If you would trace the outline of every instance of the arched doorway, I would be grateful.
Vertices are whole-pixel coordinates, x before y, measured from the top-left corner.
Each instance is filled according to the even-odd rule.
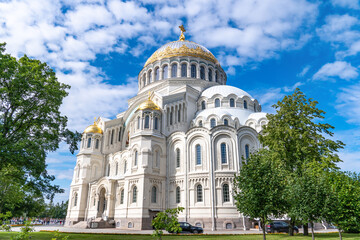
[[[106,192],[105,188],[102,188],[100,191],[98,205],[97,211],[98,209],[97,216],[98,217],[103,217],[103,213],[105,212],[107,203],[106,200],[105,196]]]

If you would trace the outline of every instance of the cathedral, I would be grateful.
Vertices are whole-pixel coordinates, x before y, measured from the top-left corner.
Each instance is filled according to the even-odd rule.
[[[186,40],[184,35],[185,29],[181,26],[181,34],[179,40],[165,44],[150,56],[138,76],[138,92],[136,96],[128,100],[128,109],[112,119],[100,117],[84,130],[70,189],[69,203],[66,220],[66,226],[109,227],[138,230],[152,229],[151,222],[157,213],[168,208],[184,207],[184,211],[179,214],[179,221],[185,221],[208,230],[247,229],[251,226],[249,219],[238,212],[232,195],[234,174],[238,173],[249,157],[250,153],[260,148],[257,136],[267,122],[266,114],[262,112],[260,103],[246,92],[238,88],[226,85],[227,77],[219,62],[207,48],[194,42]]]

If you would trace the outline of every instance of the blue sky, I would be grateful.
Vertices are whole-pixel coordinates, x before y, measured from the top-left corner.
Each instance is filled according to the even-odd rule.
[[[318,101],[320,108],[326,111],[325,121],[335,126],[334,139],[342,140],[347,145],[339,154],[344,162],[339,165],[343,170],[360,171],[360,95],[359,69],[360,65],[360,0],[334,0],[322,1],[288,0],[174,0],[170,1],[160,0],[129,1],[63,0],[25,0],[0,2],[0,42],[7,41],[7,52],[19,58],[24,54],[48,63],[56,72],[59,80],[72,86],[70,91],[61,108],[62,113],[69,118],[69,127],[73,130],[82,131],[98,116],[112,118],[127,108],[127,100],[137,94],[137,76],[149,56],[160,46],[179,37],[179,25],[183,24],[187,28],[186,38],[205,46],[217,57],[228,76],[228,84],[238,87],[248,92],[260,102],[265,112],[273,112],[271,105],[298,87],[308,96]],[[56,176],[55,182],[67,191],[55,198],[58,201],[67,199],[76,157],[68,153],[68,147],[63,144],[57,152],[49,153],[47,160],[49,172]]]

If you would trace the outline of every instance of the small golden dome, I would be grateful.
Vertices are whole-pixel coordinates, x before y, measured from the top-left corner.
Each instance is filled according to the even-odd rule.
[[[87,127],[84,131],[84,133],[96,133],[103,134],[103,132],[101,128],[97,125],[96,121],[94,121],[94,124]]]
[[[152,94],[150,93],[149,92],[149,96],[147,100],[141,104],[140,105],[137,110],[160,110],[160,107],[152,101],[150,95]]]

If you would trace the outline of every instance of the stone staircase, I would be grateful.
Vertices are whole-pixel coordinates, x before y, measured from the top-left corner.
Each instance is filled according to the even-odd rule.
[[[85,221],[81,221],[71,226],[69,226],[73,228],[86,229],[88,224],[86,221]]]
[[[98,228],[115,228],[115,221],[113,220],[106,220],[108,221],[103,220],[100,216],[100,218],[97,218],[91,221],[89,225],[91,226],[89,227],[93,229]]]

